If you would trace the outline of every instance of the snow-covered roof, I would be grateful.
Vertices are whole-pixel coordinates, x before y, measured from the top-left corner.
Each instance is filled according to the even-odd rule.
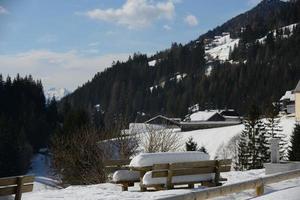
[[[219,112],[215,111],[211,111],[205,110],[207,111],[199,111],[194,113],[190,115],[190,121],[206,121],[210,119],[210,118]]]
[[[293,91],[286,91],[285,95],[282,96],[280,100],[281,101],[287,100],[291,101],[295,101],[295,93],[294,95]],[[300,88],[299,82],[297,86],[299,85]]]
[[[296,93],[300,92],[300,79],[294,91]],[[295,99],[295,94],[294,97]]]
[[[149,61],[148,64],[149,66],[154,67],[155,66],[157,61],[155,60],[151,60],[153,61]]]

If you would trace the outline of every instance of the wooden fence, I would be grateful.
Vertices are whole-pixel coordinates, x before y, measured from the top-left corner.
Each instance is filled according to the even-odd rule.
[[[299,170],[295,170],[287,172],[279,173],[270,175],[263,177],[250,180],[236,183],[223,186],[206,189],[199,191],[194,191],[190,193],[168,197],[162,198],[159,200],[200,200],[213,198],[228,195],[226,194],[237,193],[245,190],[254,189],[256,190],[256,195],[259,196],[264,194],[264,185],[275,183],[286,180],[300,177],[300,168]]]

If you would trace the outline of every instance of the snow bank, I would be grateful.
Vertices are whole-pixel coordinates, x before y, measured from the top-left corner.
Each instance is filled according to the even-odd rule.
[[[113,180],[114,182],[125,181],[139,181],[139,173],[138,171],[122,170],[117,170],[113,175]]]
[[[172,183],[180,183],[193,182],[208,181],[213,179],[214,178],[213,174],[204,174],[200,175],[194,175],[178,176],[174,176],[172,179]],[[167,178],[166,177],[156,178],[152,178],[152,171],[150,171],[146,173],[143,178],[143,184],[146,185],[164,184],[166,184],[167,180]]]
[[[155,164],[171,163],[184,162],[188,162],[205,160],[209,160],[209,155],[205,153],[201,152],[164,152],[162,153],[142,153],[137,156],[133,158],[130,164],[131,167],[142,167],[151,166]]]

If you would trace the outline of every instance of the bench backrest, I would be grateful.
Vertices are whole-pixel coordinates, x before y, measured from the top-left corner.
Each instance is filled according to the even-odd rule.
[[[128,169],[127,165],[128,166],[130,164],[131,160],[129,159],[124,159],[120,160],[108,160],[104,161],[105,170],[110,173],[115,171],[117,170],[124,169]]]
[[[202,174],[215,173],[215,178],[214,183],[219,184],[220,177],[220,173],[223,172],[227,172],[231,170],[231,164],[232,160],[230,159],[225,159],[223,160],[211,160],[203,161],[189,162],[177,163],[157,164],[153,165],[152,178],[166,177],[168,178],[168,182],[171,182],[173,176],[195,175]]]
[[[0,196],[12,195],[15,194],[15,200],[20,200],[21,198],[22,193],[29,192],[31,192],[33,189],[34,176],[18,176],[14,177],[10,177],[0,178]]]

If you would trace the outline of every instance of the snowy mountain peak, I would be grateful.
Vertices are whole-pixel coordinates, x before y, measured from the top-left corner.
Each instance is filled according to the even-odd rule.
[[[70,93],[66,88],[50,88],[49,90],[45,91],[45,95],[46,99],[52,99],[54,96],[56,100],[60,100],[61,99]]]

